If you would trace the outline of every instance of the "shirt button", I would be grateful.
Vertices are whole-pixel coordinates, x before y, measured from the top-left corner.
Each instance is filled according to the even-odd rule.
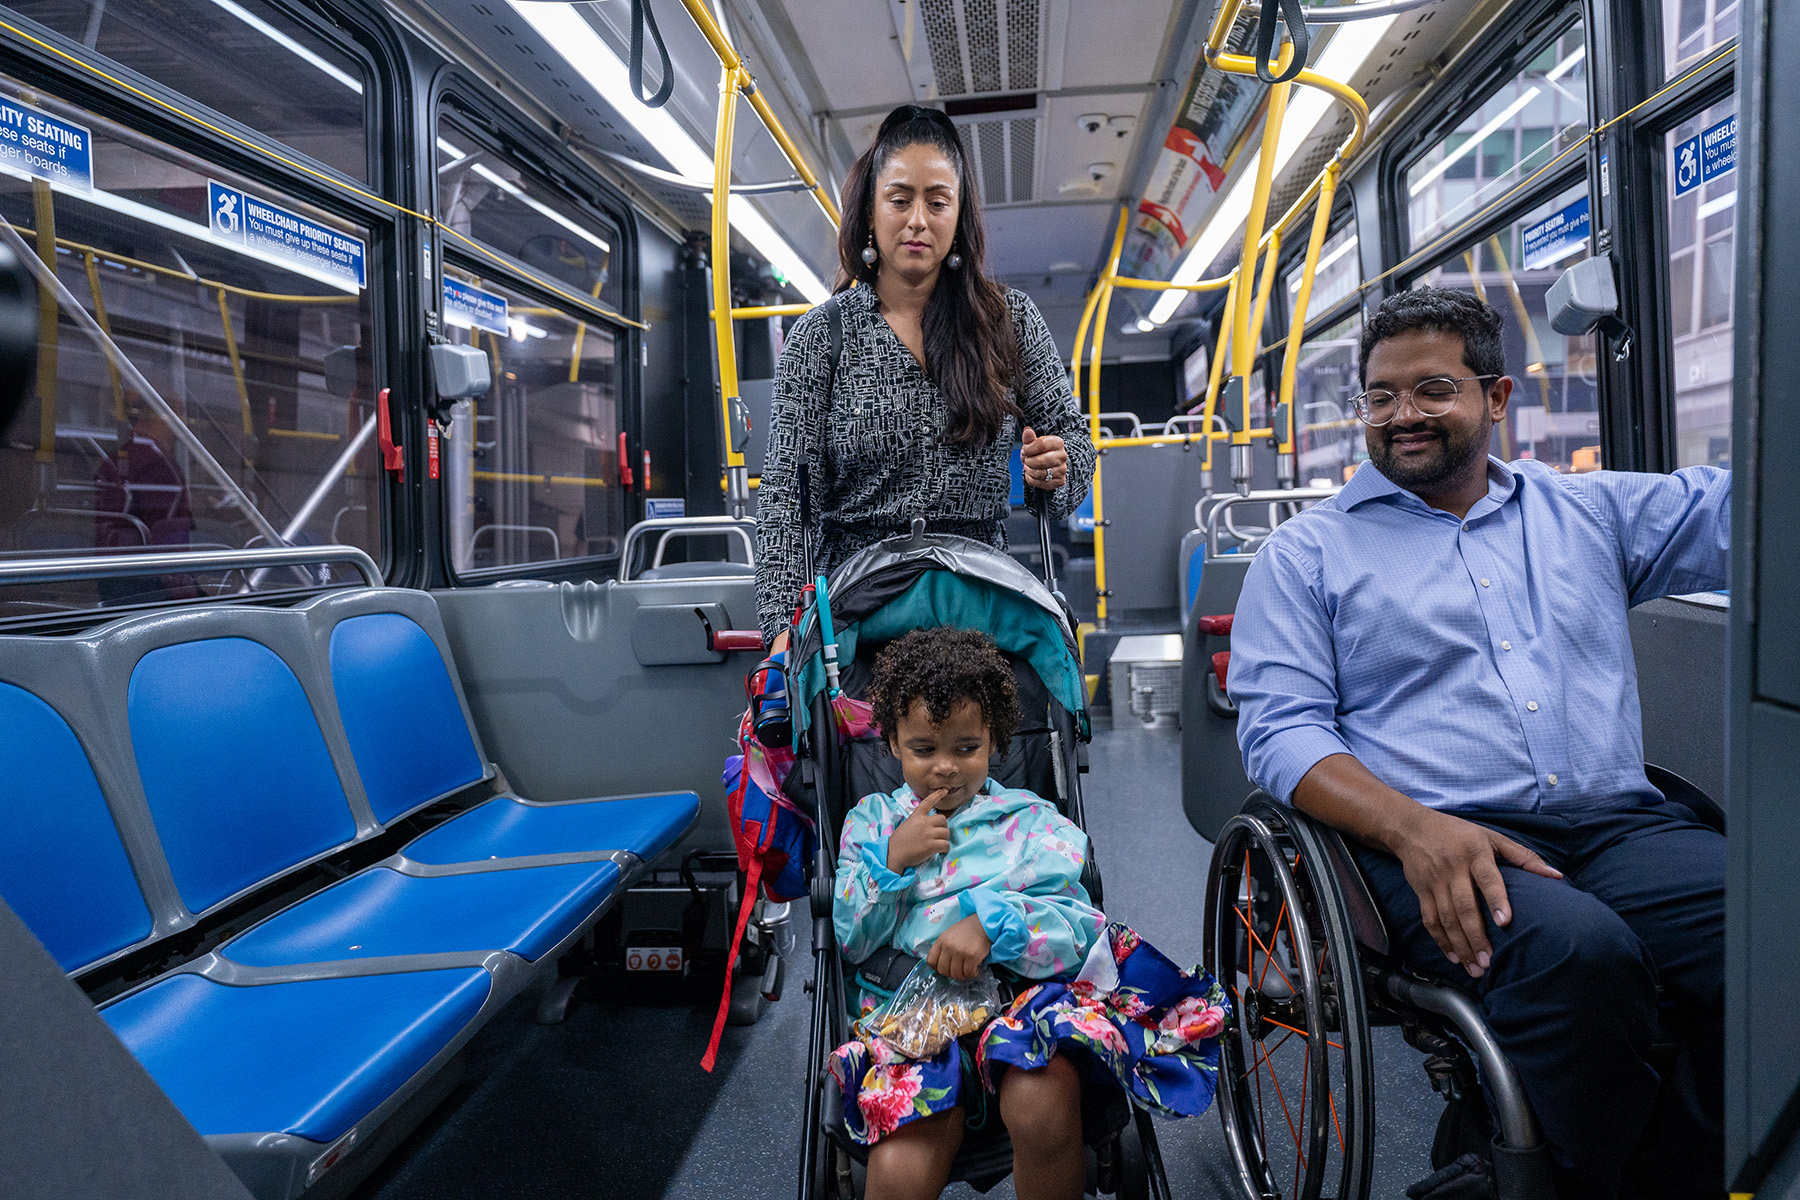
[[[1526,706],[1528,710],[1534,712],[1538,710],[1538,704],[1534,701],[1528,701]]]
[[[1555,773],[1547,774],[1547,783],[1552,786],[1556,785],[1558,781],[1558,777]]]
[[[1501,644],[1502,649],[1509,652],[1512,648],[1510,641],[1503,641]]]
[[[1461,526],[1462,531],[1468,531],[1469,527],[1466,523]]]
[[[1480,579],[1480,585],[1485,588],[1490,586],[1490,580],[1486,578]]]

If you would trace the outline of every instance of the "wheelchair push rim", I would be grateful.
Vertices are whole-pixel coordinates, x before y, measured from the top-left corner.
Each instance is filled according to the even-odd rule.
[[[1266,802],[1252,804],[1228,822],[1218,839],[1210,868],[1204,943],[1206,965],[1234,997],[1234,1017],[1221,1046],[1219,1109],[1240,1185],[1248,1200],[1363,1200],[1370,1188],[1373,1143],[1372,1062],[1366,1013],[1353,936],[1333,879],[1324,872],[1325,849],[1304,818],[1284,813]]]

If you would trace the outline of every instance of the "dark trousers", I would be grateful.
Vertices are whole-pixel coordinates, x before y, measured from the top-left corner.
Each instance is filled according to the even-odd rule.
[[[1478,981],[1450,962],[1423,927],[1419,904],[1396,858],[1358,846],[1355,853],[1389,925],[1395,951],[1407,964],[1473,989],[1497,1040],[1519,1074],[1556,1161],[1560,1189],[1566,1198],[1718,1197],[1723,1189],[1723,919],[1725,839],[1676,805],[1660,802],[1556,813],[1459,812],[1533,849],[1566,877],[1559,881],[1502,866],[1513,917],[1507,928],[1486,922],[1493,950],[1490,969]]]

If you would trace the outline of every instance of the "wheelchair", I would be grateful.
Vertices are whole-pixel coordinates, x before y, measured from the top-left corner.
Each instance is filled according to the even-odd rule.
[[[829,603],[843,657],[843,694],[864,696],[875,651],[909,629],[942,624],[981,628],[992,635],[1013,666],[1024,720],[992,777],[1052,800],[1076,825],[1084,825],[1079,775],[1086,770],[1087,717],[1073,622],[1059,594],[1006,554],[962,537],[924,535],[918,523],[912,537],[891,539],[862,550],[839,567],[829,584]],[[832,1051],[851,1036],[844,986],[849,973],[868,966],[841,958],[832,920],[837,845],[846,813],[863,795],[894,790],[902,781],[898,763],[880,741],[839,741],[823,670],[821,626],[810,609],[792,634],[789,697],[801,732],[799,761],[789,780],[799,780],[801,804],[817,816],[819,846],[810,883],[814,977],[807,982],[811,1011],[799,1195],[802,1200],[851,1200],[862,1193],[868,1151],[850,1138],[843,1120],[841,1091],[827,1068]],[[1083,1139],[1089,1149],[1087,1191],[1136,1200],[1170,1196],[1151,1119],[1116,1089],[1089,1088],[1082,1095]],[[967,1128],[950,1177],[985,1193],[1012,1172],[1012,1147],[995,1105],[990,1105],[984,1122]],[[1091,852],[1082,879],[1097,907],[1104,902]]]
[[[1517,1075],[1498,1046],[1471,991],[1407,969],[1392,955],[1384,921],[1352,855],[1338,832],[1258,790],[1220,831],[1210,863],[1204,933],[1204,964],[1234,996],[1238,1012],[1223,1041],[1218,1100],[1236,1179],[1247,1200],[1365,1200],[1371,1189],[1375,1130],[1372,1027],[1398,1024],[1409,1044],[1426,1055],[1425,1070],[1447,1106],[1431,1154],[1436,1168],[1469,1151],[1490,1161],[1498,1200],[1539,1200],[1554,1196],[1549,1153]],[[1647,764],[1645,774],[1666,799],[1690,809],[1698,821],[1724,833],[1724,813],[1703,792],[1672,772]]]

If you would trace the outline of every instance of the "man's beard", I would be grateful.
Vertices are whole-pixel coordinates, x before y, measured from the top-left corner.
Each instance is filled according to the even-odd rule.
[[[1485,456],[1487,437],[1485,431],[1471,431],[1460,438],[1440,425],[1409,429],[1404,432],[1428,432],[1437,436],[1437,440],[1432,450],[1424,455],[1402,460],[1392,450],[1391,439],[1397,431],[1391,426],[1381,427],[1369,448],[1371,459],[1378,470],[1394,484],[1418,493],[1428,493],[1450,480],[1474,459]]]

